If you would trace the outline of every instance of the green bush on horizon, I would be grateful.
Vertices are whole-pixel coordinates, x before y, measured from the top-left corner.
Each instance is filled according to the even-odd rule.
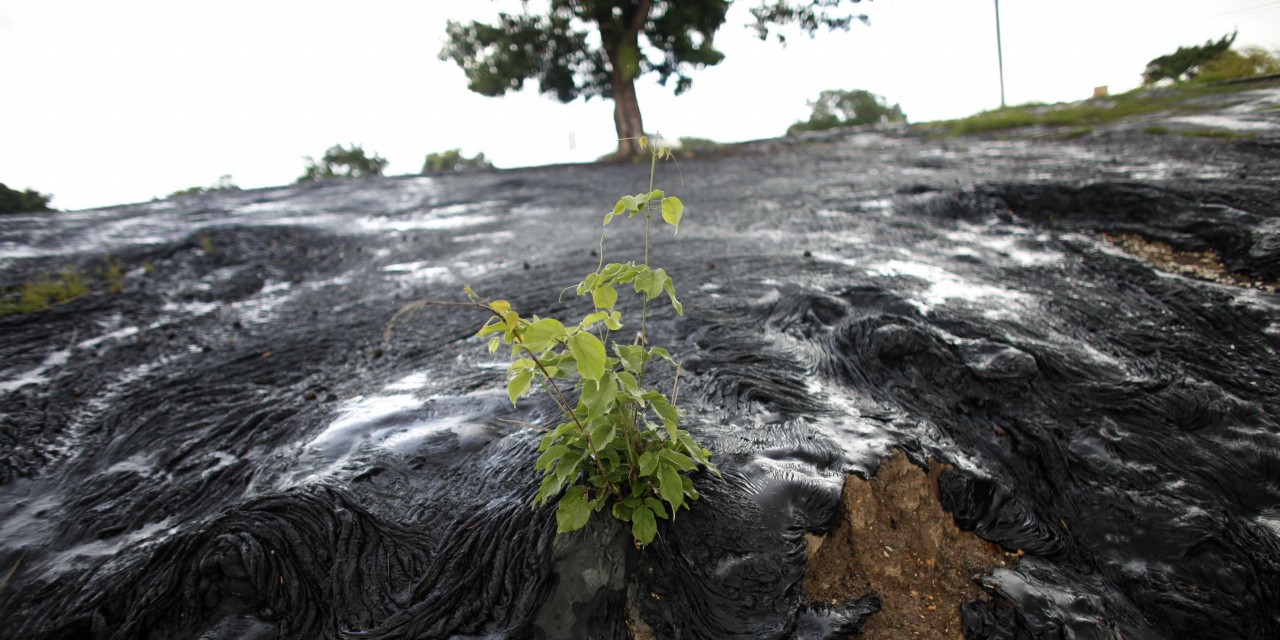
[[[382,176],[388,161],[375,153],[370,158],[361,146],[353,143],[348,147],[339,144],[329,148],[317,163],[311,156],[304,156],[307,164],[303,175],[298,178],[298,183],[337,179],[345,179]]]
[[[480,152],[469,158],[462,155],[460,149],[452,149],[441,152],[432,152],[426,156],[421,174],[467,171],[479,171],[492,170],[495,166],[486,159],[484,153]]]
[[[20,191],[7,187],[4,183],[0,183],[0,214],[41,212],[52,211],[48,204],[52,197],[51,195],[43,194],[31,189]]]
[[[233,182],[230,174],[223,174],[214,185],[208,187],[200,186],[194,186],[172,192],[168,197],[173,198],[212,193],[222,191],[226,191],[239,190],[240,188]]]
[[[823,90],[816,100],[808,102],[812,110],[809,120],[793,124],[787,131],[788,136],[805,131],[816,131],[848,126],[876,124],[905,123],[908,119],[898,104],[890,106],[884,98],[865,90]]]
[[[1258,47],[1248,47],[1238,51],[1227,49],[1203,65],[1193,80],[1195,82],[1219,82],[1280,73],[1280,54]]]
[[[682,151],[695,153],[700,152],[710,151],[722,148],[726,144],[707,138],[688,136],[690,137],[680,137],[678,140],[678,149]]]

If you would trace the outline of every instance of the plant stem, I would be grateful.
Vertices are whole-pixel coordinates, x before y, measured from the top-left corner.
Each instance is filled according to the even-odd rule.
[[[526,346],[525,350],[543,375],[545,383],[549,385],[562,409],[570,418],[578,428],[587,442],[592,458],[605,485],[605,489],[610,493],[614,492],[590,433],[579,420],[565,397],[539,358]],[[523,346],[522,336],[516,335],[515,339]],[[501,320],[501,315],[491,309],[490,311]]]
[[[647,205],[646,210],[644,242],[644,266],[649,268],[650,223],[652,216],[651,205]],[[647,309],[648,297],[647,293],[642,296],[642,306],[641,327],[639,336],[643,348],[648,344],[647,335]],[[653,192],[658,154],[656,150],[651,149],[651,164],[648,194]],[[638,439],[640,426],[639,422],[640,408],[637,404],[632,416],[632,423],[637,441],[637,452],[640,444]],[[646,362],[642,360],[640,367],[638,381],[639,386],[643,389],[646,369]]]

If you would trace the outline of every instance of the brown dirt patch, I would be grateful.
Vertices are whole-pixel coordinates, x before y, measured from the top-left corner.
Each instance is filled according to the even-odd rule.
[[[937,480],[945,465],[931,461],[928,473],[911,464],[899,450],[883,462],[876,478],[866,481],[850,475],[843,489],[841,520],[835,531],[824,538],[809,537],[809,561],[803,586],[812,601],[845,602],[874,590],[883,597],[883,610],[868,619],[863,637],[884,640],[911,638],[960,640],[964,638],[960,610],[961,605],[987,596],[974,582],[974,578],[991,572],[994,568],[1015,566],[1017,557],[971,533],[961,532],[939,502]]]
[[[1211,249],[1204,251],[1180,251],[1163,242],[1148,239],[1134,233],[1119,233],[1115,234],[1103,233],[1102,237],[1131,254],[1148,261],[1165,271],[1224,284],[1262,289],[1271,292],[1277,292],[1277,283],[1246,277],[1230,272],[1222,262],[1219,253]]]

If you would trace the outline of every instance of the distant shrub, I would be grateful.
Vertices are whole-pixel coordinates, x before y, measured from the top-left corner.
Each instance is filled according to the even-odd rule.
[[[40,193],[30,189],[19,191],[10,188],[0,182],[0,214],[36,212],[50,211],[48,204],[52,196]]]
[[[434,152],[427,155],[422,170],[423,174],[477,170],[490,170],[495,167],[485,158],[484,153],[478,153],[473,157],[469,158],[462,155],[459,149],[452,149],[438,153]]]
[[[1165,135],[1169,133],[1169,129],[1167,127],[1160,125],[1151,125],[1144,128],[1142,131],[1147,134],[1154,135]]]
[[[1215,42],[1211,40],[1200,46],[1180,47],[1173,53],[1158,57],[1150,61],[1143,73],[1143,82],[1147,85],[1153,85],[1166,80],[1176,83],[1196,79],[1204,66],[1225,52],[1229,50],[1236,37],[1236,33],[1232,33]]]
[[[681,137],[678,141],[678,148],[683,151],[692,152],[703,152],[716,150],[722,148],[724,144],[710,139],[697,137]]]
[[[864,90],[841,91],[837,90],[820,91],[818,99],[808,103],[813,110],[808,120],[794,124],[786,132],[792,134],[803,131],[815,131],[847,126],[874,124],[905,123],[907,118],[898,104],[890,106],[883,97]]]
[[[366,154],[361,145],[352,144],[348,147],[335,145],[328,149],[318,163],[310,156],[305,157],[307,164],[304,174],[297,179],[299,183],[333,179],[356,178],[382,175],[388,161],[374,154],[371,158]]]
[[[1240,51],[1226,50],[1202,66],[1195,78],[1196,81],[1209,82],[1229,80],[1280,73],[1280,59],[1276,54],[1259,47],[1246,47]]]
[[[173,192],[167,197],[172,198],[204,194],[221,191],[240,190],[232,181],[231,174],[220,176],[218,181],[213,185],[209,187],[195,186]]]

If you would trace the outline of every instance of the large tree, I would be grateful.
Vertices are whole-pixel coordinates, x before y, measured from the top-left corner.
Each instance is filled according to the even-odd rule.
[[[1144,84],[1152,85],[1164,80],[1179,82],[1195,79],[1203,67],[1230,49],[1236,38],[1236,33],[1224,35],[1219,41],[1208,41],[1202,46],[1179,47],[1174,53],[1158,57],[1149,62],[1143,73]]]
[[[0,182],[0,214],[38,212],[51,211],[48,204],[52,196],[40,193],[31,189],[20,191],[10,188]]]
[[[536,80],[540,90],[564,102],[597,97],[613,99],[615,125],[619,140],[618,156],[639,154],[638,139],[644,132],[634,81],[645,73],[656,73],[664,87],[672,78],[677,96],[691,87],[690,71],[718,64],[725,56],[713,46],[713,35],[724,23],[731,0],[548,0],[544,12],[531,12],[527,0],[520,15],[500,13],[495,24],[448,22],[448,39],[440,58],[454,61],[466,72],[471,90],[490,97],[521,89],[527,80]],[[752,10],[758,35],[764,40],[772,33],[783,39],[772,27],[793,23],[812,35],[820,27],[847,29],[854,19],[866,20],[865,16],[852,16],[840,10],[841,0],[767,0]]]

